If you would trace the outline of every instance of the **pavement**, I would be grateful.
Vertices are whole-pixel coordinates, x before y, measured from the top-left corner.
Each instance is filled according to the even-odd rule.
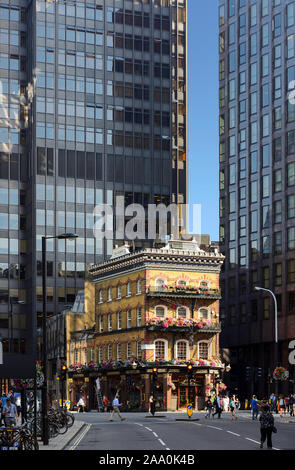
[[[98,423],[98,417],[101,426],[103,423],[108,424],[109,414],[107,413],[98,413],[94,410],[89,412],[78,415],[74,413],[77,418],[72,426],[64,435],[60,435],[49,440],[49,445],[45,447],[41,441],[39,441],[39,450],[72,450],[79,449],[80,444],[87,434],[91,433],[91,427],[94,430]],[[140,426],[145,426],[147,430],[150,423],[154,420],[145,419],[149,417],[148,413],[124,413],[124,417],[126,417],[128,422],[139,421],[141,422]],[[178,421],[181,416],[181,421],[185,421],[186,413],[182,411],[180,412],[162,412],[161,415],[165,415],[167,419],[163,418],[160,420],[163,424],[166,422],[165,428],[172,424],[172,421]],[[286,415],[281,417],[279,414],[274,414],[276,424],[295,424],[295,418]],[[252,421],[251,411],[243,410],[239,410],[237,414],[239,418],[245,419],[247,421]],[[198,416],[202,422],[205,417],[205,412],[195,412],[194,417]],[[226,421],[229,421],[229,413],[223,413],[223,416],[227,418]],[[215,426],[206,426],[212,429]],[[227,433],[235,434],[228,430]],[[155,416],[157,422],[157,412]],[[217,423],[217,419],[213,421]],[[206,424],[210,424],[205,420]]]
[[[39,440],[39,450],[47,450],[51,451],[64,450],[66,446],[68,446],[71,441],[81,432],[86,425],[86,423],[82,421],[78,421],[76,419],[72,427],[70,427],[66,433],[62,435],[59,435],[54,438],[49,439],[49,445],[44,445],[41,440],[40,442]]]

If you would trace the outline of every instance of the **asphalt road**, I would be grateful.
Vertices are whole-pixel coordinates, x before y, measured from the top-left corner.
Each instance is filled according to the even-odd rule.
[[[193,418],[198,418],[200,421],[177,421],[177,419],[187,419],[186,414],[174,413],[158,413],[165,418],[146,418],[147,413],[127,413],[123,415],[127,420],[121,422],[116,415],[113,422],[109,422],[109,414],[105,413],[90,412],[86,413],[76,414],[76,419],[88,423],[77,436],[69,444],[65,450],[151,450],[155,451],[172,450],[260,450],[260,427],[258,421],[252,421],[248,413],[240,413],[237,421],[230,422],[229,413],[223,413],[222,418],[206,419],[204,413],[194,413]],[[275,424],[278,430],[278,434],[273,434],[273,449],[278,450],[295,450],[295,423],[280,422],[275,416]]]

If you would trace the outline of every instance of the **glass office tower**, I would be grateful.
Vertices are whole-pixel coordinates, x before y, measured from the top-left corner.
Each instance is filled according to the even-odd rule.
[[[289,100],[289,94],[295,87],[295,2],[287,0],[219,0],[219,49],[220,163],[220,233],[221,249],[226,258],[222,277],[223,289],[222,313],[224,328],[222,339],[223,347],[229,348],[232,368],[232,384],[248,393],[260,390],[266,392],[274,366],[274,304],[272,296],[254,291],[255,286],[271,289],[277,296],[279,321],[279,363],[288,367],[288,341],[295,338],[295,113],[294,99]],[[289,366],[289,371],[294,375],[294,370]]]
[[[135,202],[146,206],[150,203],[187,203],[187,125],[186,0],[127,0],[51,1],[1,0],[0,7],[0,270],[0,328],[5,352],[29,356],[42,315],[41,248],[41,235],[52,236],[66,232],[75,232],[80,237],[75,241],[47,240],[47,310],[49,315],[58,313],[74,302],[77,291],[83,287],[87,266],[101,261],[112,254],[114,240],[100,242],[93,237],[93,207],[100,202],[114,204],[116,196],[124,196],[126,205]],[[134,244],[151,243],[147,240]]]

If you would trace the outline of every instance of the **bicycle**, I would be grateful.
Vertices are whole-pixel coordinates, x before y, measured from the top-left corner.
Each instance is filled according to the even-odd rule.
[[[37,441],[30,430],[28,424],[25,422],[24,424],[18,427],[6,427],[0,429],[0,449],[3,450],[10,450],[10,449],[23,451],[24,450],[39,450],[39,446]]]

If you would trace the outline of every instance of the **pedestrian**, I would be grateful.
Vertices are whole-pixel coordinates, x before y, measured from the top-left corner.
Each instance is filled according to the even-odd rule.
[[[96,380],[96,390],[98,393],[101,389],[100,377],[98,376]]]
[[[17,425],[16,424],[16,420],[18,419],[17,409],[15,405],[15,404],[12,403],[10,398],[7,398],[6,403],[6,404],[3,408],[3,412],[5,424],[6,427],[13,426]]]
[[[156,415],[155,414],[155,403],[153,395],[151,395],[149,399],[149,411],[152,416]]]
[[[105,412],[107,412],[108,408],[108,404],[109,402],[108,398],[104,395],[103,397],[104,411]]]
[[[286,413],[289,413],[289,396],[285,396],[284,400],[285,406],[285,410],[284,414],[286,415]]]
[[[229,403],[230,409],[230,421],[235,420],[237,420],[236,412],[237,406],[236,400],[235,396],[233,396]]]
[[[290,416],[293,417],[294,417],[294,410],[295,398],[294,394],[292,395],[291,393],[289,402]]]
[[[211,400],[211,397],[207,397],[207,399],[205,403],[206,408],[207,412],[205,416],[205,418],[209,418],[210,420],[211,416],[214,406]]]
[[[285,413],[285,403],[283,395],[280,395],[279,400],[278,402],[279,406],[280,417],[284,417],[282,415],[284,411],[284,415]]]
[[[274,419],[272,413],[271,414],[269,405],[264,405],[262,409],[262,412],[259,418],[260,423],[261,441],[260,448],[263,448],[263,443],[264,445],[265,440],[267,440],[267,448],[270,449],[272,448],[272,432],[276,432],[276,428],[274,426]]]
[[[85,401],[83,396],[82,394],[77,404],[78,409],[78,413],[80,412],[84,412],[85,410]]]
[[[216,414],[218,415],[218,419],[222,418],[221,417],[222,411],[221,403],[221,399],[220,395],[218,395],[215,400],[214,405],[215,403],[216,410],[214,414],[213,412],[213,419]]]
[[[13,390],[9,390],[8,395],[7,393],[7,398],[8,398],[10,399],[12,404],[15,404],[15,399],[14,395]]]
[[[118,394],[116,394],[114,399],[112,403],[113,409],[112,413],[109,421],[113,421],[113,417],[115,413],[117,413],[121,421],[125,420],[126,419],[122,417],[120,413],[119,408],[122,404],[119,403],[119,398]]]
[[[251,401],[252,413],[252,420],[257,420],[258,414],[258,401],[256,396],[254,395],[253,394],[252,403]]]
[[[224,411],[228,412],[229,410],[229,403],[230,401],[229,396],[225,396],[227,397],[224,397],[223,402]]]
[[[20,395],[17,395],[16,399],[15,404],[17,408],[18,417],[19,415],[20,417],[21,409],[21,399]]]
[[[34,408],[34,396],[33,392],[30,392],[27,398],[27,411],[28,413],[33,412]]]
[[[3,405],[3,400],[0,396],[0,426],[2,426],[4,422],[4,417],[2,413],[3,413],[3,409],[4,403]]]
[[[271,412],[274,412],[275,410],[275,406],[276,398],[274,393],[273,392],[270,396],[269,400],[270,402]]]

